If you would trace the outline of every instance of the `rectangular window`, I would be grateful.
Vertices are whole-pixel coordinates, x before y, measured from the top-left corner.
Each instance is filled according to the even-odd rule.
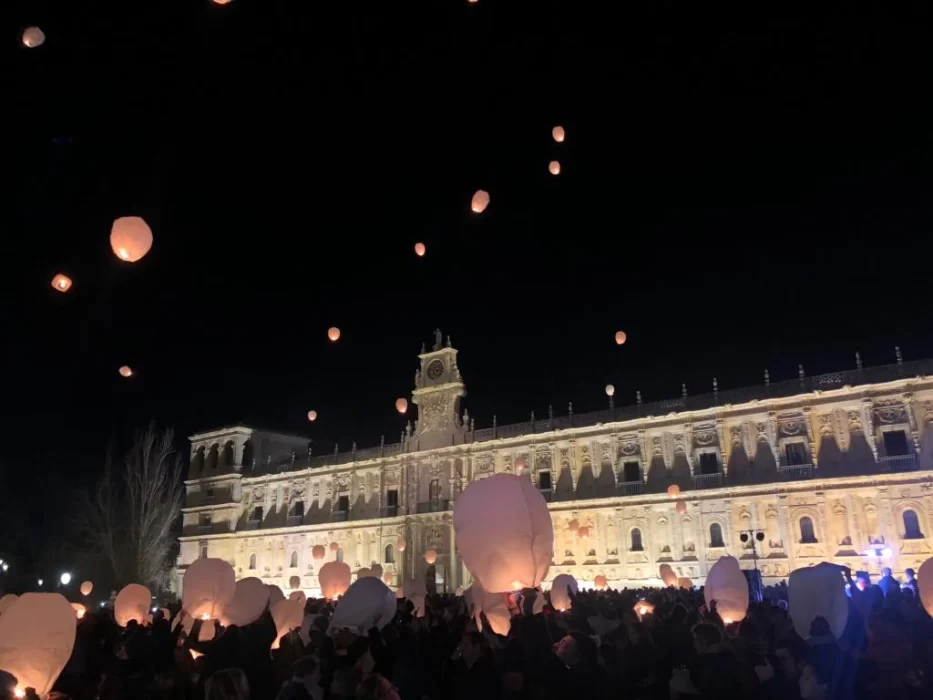
[[[806,446],[800,442],[785,444],[785,457],[787,466],[795,466],[808,464],[807,451]]]
[[[212,517],[210,513],[199,513],[199,526],[203,527],[207,527],[211,526],[212,522]]]
[[[699,455],[700,474],[714,474],[719,473],[719,463],[718,456],[714,453],[710,453],[706,452]]]
[[[641,471],[639,462],[635,461],[626,461],[623,466],[623,482],[634,482],[641,481]]]
[[[212,501],[214,497],[214,485],[210,485],[205,488],[205,499],[208,501]]]
[[[386,496],[386,500],[387,506],[391,508],[398,506],[398,489],[388,489]]]
[[[343,512],[349,511],[349,496],[344,495],[339,497],[337,510]]]
[[[542,490],[548,491],[552,489],[552,484],[551,475],[549,471],[543,471],[539,473],[539,489]]]
[[[304,502],[299,500],[294,503],[292,510],[292,517],[303,518],[304,516]]]
[[[907,438],[906,433],[902,430],[896,430],[892,431],[885,431],[883,434],[885,453],[887,457],[906,456],[909,454]]]
[[[256,506],[253,510],[249,519],[250,522],[261,522],[263,517],[263,506]]]
[[[436,479],[430,482],[429,487],[429,501],[437,501],[441,499],[441,491],[440,480]]]

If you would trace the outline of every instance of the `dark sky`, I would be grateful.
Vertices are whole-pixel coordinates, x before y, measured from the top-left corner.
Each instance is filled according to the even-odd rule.
[[[126,441],[148,419],[176,427],[180,435],[236,422],[306,433],[321,450],[395,440],[405,420],[393,411],[394,398],[409,392],[421,343],[439,325],[457,346],[477,427],[528,419],[529,411],[600,409],[607,380],[616,384],[619,404],[677,396],[684,381],[694,393],[758,383],[766,366],[775,380],[794,376],[798,361],[812,374],[851,366],[857,349],[868,365],[890,362],[897,343],[908,360],[933,355],[929,274],[933,220],[930,84],[931,9],[928,2],[641,3],[430,0],[373,3],[237,1],[223,8],[204,0],[60,2],[3,2],[0,59],[4,105],[2,256],[2,402],[0,456],[4,512],[40,531],[55,531],[74,487],[93,482],[108,440]],[[153,251],[137,265],[122,264],[108,249],[111,220],[129,214],[144,216],[156,233]],[[49,37],[43,48],[25,51],[16,41],[19,29],[38,23]],[[468,213],[470,194],[479,187],[490,191],[493,203],[481,218]],[[52,291],[48,280],[61,270],[76,280],[67,296]],[[555,123],[568,129],[565,144],[549,138]],[[337,345],[325,339],[330,324],[344,332]],[[618,349],[611,338],[621,327],[630,341]],[[129,381],[116,374],[123,363],[139,373]],[[556,157],[564,172],[550,177],[546,163]],[[417,240],[428,246],[423,260],[411,252]],[[321,415],[312,427],[304,417],[312,407]]]

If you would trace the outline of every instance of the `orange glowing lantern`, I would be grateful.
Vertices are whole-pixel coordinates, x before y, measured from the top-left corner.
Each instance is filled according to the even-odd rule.
[[[559,161],[554,160],[549,162],[548,169],[551,174],[555,176],[560,174],[561,168]]]
[[[117,257],[126,262],[135,262],[143,258],[152,247],[153,237],[151,229],[142,218],[133,216],[116,218],[112,226],[110,240],[112,248]]]
[[[80,589],[80,593],[85,596],[88,596],[92,592],[93,588],[93,583],[89,580],[82,582]]]
[[[395,407],[397,411],[401,414],[406,413],[408,407],[408,403],[406,399],[402,397],[397,399],[395,403]]]
[[[573,532],[577,532],[580,528],[579,520],[573,518],[568,524],[568,529]]]
[[[398,552],[404,552],[407,547],[407,541],[403,538],[399,538],[396,545]]]
[[[312,558],[318,561],[323,560],[326,554],[326,548],[322,545],[315,545],[312,549]]]
[[[44,32],[38,26],[31,26],[24,30],[21,41],[26,48],[36,48],[42,45],[46,39]]]
[[[78,620],[82,619],[86,613],[86,608],[83,604],[77,603],[71,603],[71,607],[74,609],[76,616]]]
[[[527,467],[527,460],[523,457],[518,457],[515,461],[515,470],[516,474],[522,474]]]
[[[215,4],[223,6],[224,5],[230,4],[233,0],[212,0]]]
[[[436,562],[437,558],[437,554],[435,550],[430,549],[425,552],[424,557],[426,564],[432,565]]]
[[[598,590],[602,591],[607,589],[608,585],[607,578],[603,575],[597,575],[594,580],[594,587]]]
[[[678,515],[685,515],[687,511],[687,507],[684,501],[679,501],[676,505],[675,509]]]
[[[331,552],[336,553],[339,549],[340,548],[338,543],[336,542],[331,542],[329,546],[329,548]]]
[[[316,420],[317,416],[317,412],[314,410],[310,410],[307,415],[308,420],[312,422]]]
[[[555,142],[560,143],[564,142],[565,138],[565,129],[561,126],[555,126],[552,130],[552,136]]]
[[[123,365],[119,370],[119,373],[122,377],[127,378],[131,377],[133,374],[133,370],[128,366]]]
[[[490,202],[490,197],[489,193],[483,190],[477,190],[473,196],[471,203],[471,208],[473,212],[478,214],[484,212]]]
[[[640,620],[644,618],[646,615],[653,614],[655,608],[654,604],[644,600],[640,600],[635,604],[634,608],[639,617]]]
[[[417,256],[422,257],[426,254],[426,248],[425,243],[419,242],[414,245],[414,250]]]
[[[63,274],[59,273],[54,276],[51,282],[51,286],[59,292],[67,292],[71,287],[73,283],[71,278]]]
[[[384,582],[387,586],[391,586],[393,582],[393,574],[390,570],[383,573],[382,578]]]
[[[615,335],[615,341],[617,345],[623,345],[627,339],[627,334],[623,331],[617,331]]]
[[[590,527],[581,526],[577,531],[578,536],[581,540],[585,540],[589,538],[590,532]]]
[[[667,493],[671,498],[678,496],[680,493],[680,489],[678,485],[672,483],[667,489]]]
[[[327,333],[328,337],[332,342],[336,342],[340,337],[341,333],[339,328],[335,327],[329,328]]]

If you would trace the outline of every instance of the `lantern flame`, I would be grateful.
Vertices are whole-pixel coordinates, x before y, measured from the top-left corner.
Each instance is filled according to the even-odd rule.
[[[24,689],[20,687],[16,687],[14,691],[14,694],[16,698],[24,698],[26,694]]]
[[[189,651],[193,660],[196,660],[202,656],[203,656],[203,654],[193,649],[189,649]]]
[[[647,611],[648,610],[644,607],[640,607],[639,609],[639,613],[642,615],[645,615]]]
[[[522,583],[520,581],[516,580],[511,583],[511,585],[513,590],[520,590],[524,587]]]

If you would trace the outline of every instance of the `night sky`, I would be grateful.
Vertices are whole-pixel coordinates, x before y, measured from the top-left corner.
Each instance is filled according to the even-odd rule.
[[[238,423],[306,434],[319,452],[396,440],[405,422],[392,405],[411,389],[420,344],[438,327],[453,338],[469,393],[465,403],[479,428],[547,414],[603,408],[605,383],[614,383],[619,405],[678,396],[683,381],[692,394],[759,383],[766,367],[774,380],[852,367],[858,349],[867,365],[893,362],[896,344],[909,360],[933,355],[929,271],[933,219],[931,9],[928,2],[610,3],[435,0],[371,3],[236,1],[222,8],[205,0],[74,3],[15,0],[0,7],[5,169],[2,227],[0,505],[5,529],[24,541],[60,534],[74,489],[92,484],[109,441],[122,445],[148,420],[176,427],[181,449],[192,432]],[[152,252],[136,265],[121,263],[109,249],[110,222],[120,215],[143,215],[156,234]],[[32,23],[43,27],[48,42],[34,51],[18,45],[18,32]],[[478,187],[491,192],[491,206],[481,217],[469,213],[469,198]],[[57,271],[75,279],[68,295],[48,286]],[[549,136],[556,123],[568,131],[563,145]],[[336,345],[325,338],[331,324],[344,334]],[[629,333],[625,347],[612,342],[617,328]],[[138,373],[127,381],[116,372],[125,363]],[[563,165],[558,178],[546,171],[551,158]],[[424,259],[412,253],[418,240],[428,247]]]

